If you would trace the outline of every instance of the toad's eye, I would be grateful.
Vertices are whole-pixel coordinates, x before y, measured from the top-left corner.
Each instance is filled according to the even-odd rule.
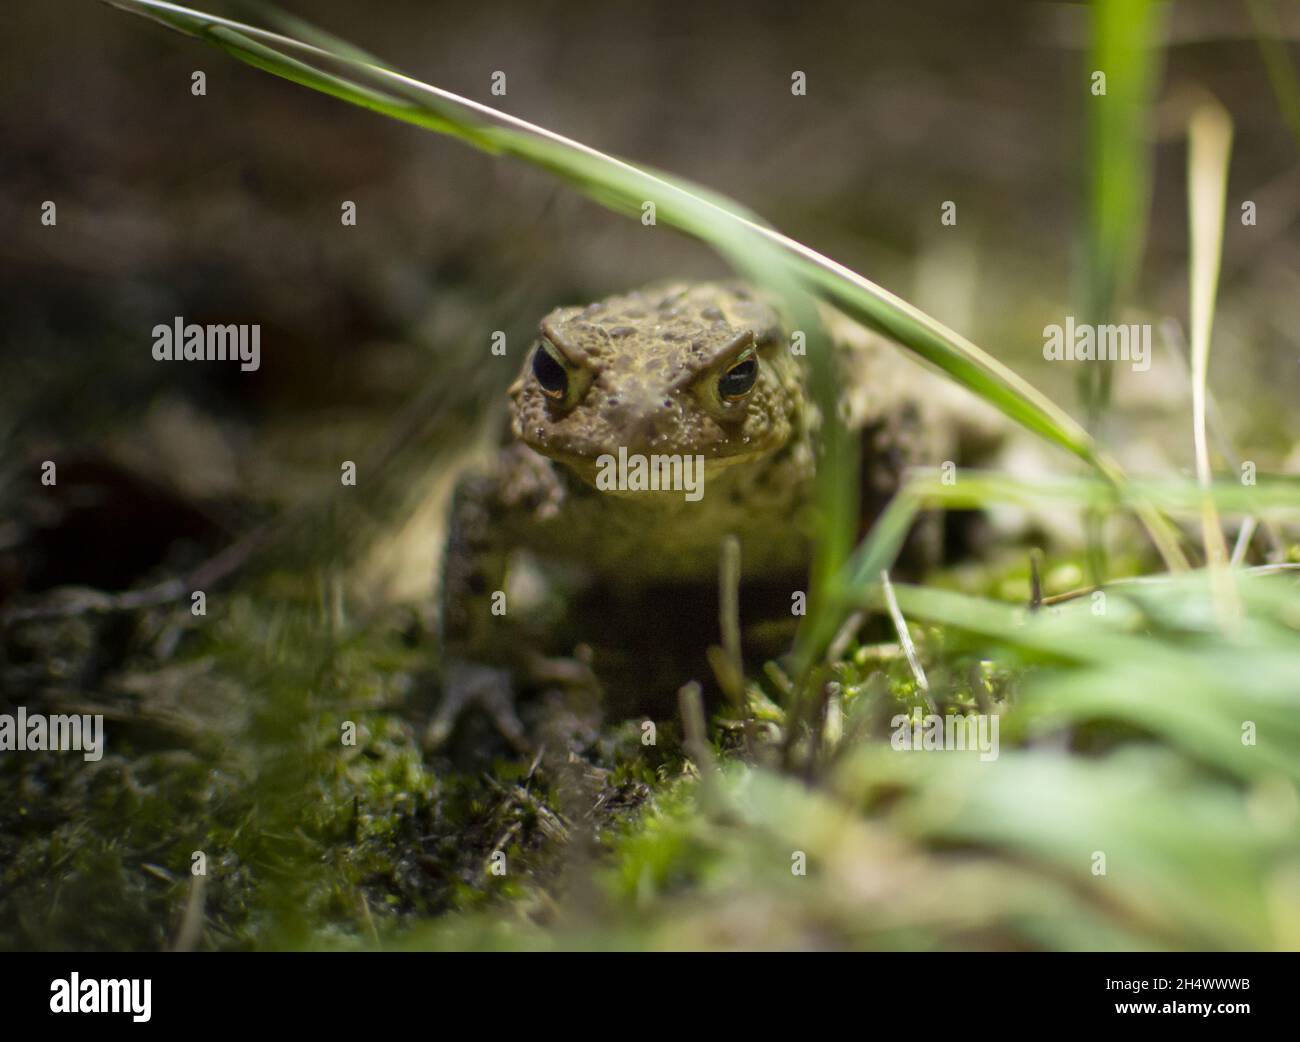
[[[735,402],[749,394],[755,385],[758,373],[758,363],[754,354],[749,352],[736,362],[732,367],[722,374],[718,381],[718,394],[724,402]]]
[[[554,400],[563,400],[568,390],[569,378],[567,370],[556,356],[555,350],[546,340],[542,340],[535,349],[532,362],[533,373],[545,394]]]

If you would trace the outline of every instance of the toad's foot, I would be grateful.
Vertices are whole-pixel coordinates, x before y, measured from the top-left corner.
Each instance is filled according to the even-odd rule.
[[[461,717],[471,706],[476,705],[485,710],[499,732],[516,751],[526,754],[534,752],[534,743],[529,741],[526,729],[515,710],[515,693],[511,672],[465,661],[454,661],[448,665],[443,698],[428,726],[423,739],[426,750],[435,751],[447,743]],[[530,687],[545,687],[571,705],[582,704],[599,706],[602,691],[600,683],[591,667],[591,651],[581,645],[572,657],[547,658],[539,655],[529,656],[525,669],[526,681]]]
[[[533,751],[524,727],[515,710],[510,674],[506,671],[466,662],[452,662],[447,669],[443,697],[424,734],[423,743],[426,749],[434,751],[446,744],[462,714],[469,707],[476,704],[486,711],[498,731],[517,752],[527,755]]]

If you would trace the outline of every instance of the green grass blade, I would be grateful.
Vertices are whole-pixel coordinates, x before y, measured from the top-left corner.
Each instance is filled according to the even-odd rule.
[[[1109,322],[1134,282],[1145,237],[1151,174],[1151,146],[1147,126],[1152,91],[1159,68],[1160,51],[1155,42],[1160,10],[1152,0],[1097,0],[1092,6],[1092,45],[1088,55],[1090,77],[1105,75],[1105,94],[1090,93],[1087,100],[1087,240],[1084,279],[1084,321],[1096,324]],[[1083,369],[1081,386],[1090,424],[1096,425],[1108,401],[1110,369],[1103,366]]]

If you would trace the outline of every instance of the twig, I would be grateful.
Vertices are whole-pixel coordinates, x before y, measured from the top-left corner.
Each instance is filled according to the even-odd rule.
[[[1205,404],[1207,428],[1222,458],[1238,473],[1241,469],[1241,458],[1228,435],[1213,389],[1207,386],[1205,390]],[[1285,555],[1285,543],[1275,525],[1266,520],[1261,523],[1251,516],[1244,520],[1232,557],[1232,565],[1241,565],[1256,527],[1262,527],[1270,542],[1274,561],[1281,561]],[[1182,364],[1189,380],[1192,372],[1188,350],[1181,325],[1175,318],[1170,317],[1161,322],[1162,338],[1172,356]]]
[[[1140,585],[1160,585],[1174,581],[1169,575],[1155,575],[1132,577],[1112,580],[1104,585],[1094,585],[1046,597],[1043,602],[1046,607],[1066,602],[1090,595],[1095,592],[1119,586]],[[1243,569],[1242,574],[1248,577],[1290,572],[1300,572],[1300,563],[1285,562],[1255,566]]]
[[[203,921],[206,876],[202,875],[193,875],[188,900],[181,925],[172,949],[178,952],[192,951],[200,937]]]
[[[1043,604],[1043,592],[1041,574],[1042,551],[1036,547],[1031,550],[1029,555],[1030,569],[1031,593],[1029,607],[1030,612],[1037,612]]]
[[[707,728],[704,715],[701,688],[698,682],[691,681],[679,688],[678,697],[680,710],[683,722],[686,750],[698,766],[703,777],[711,775],[715,767],[713,756],[707,740]]]
[[[719,620],[722,644],[721,649],[709,647],[708,656],[720,686],[733,706],[740,706],[744,699],[744,670],[742,654],[739,608],[740,560],[741,547],[738,538],[728,534],[722,541],[719,570]]]
[[[828,646],[826,657],[827,662],[834,662],[841,659],[850,642],[854,639],[863,623],[866,614],[861,611],[853,611],[846,619]]]
[[[928,681],[918,657],[905,620],[897,601],[887,570],[882,570],[881,575],[882,589],[888,610],[899,637],[900,642],[919,689],[929,709],[933,712],[938,711],[930,692]]]
[[[1240,530],[1228,564],[1233,567],[1239,567],[1243,562],[1258,525],[1255,517],[1247,517],[1244,521]]]
[[[270,536],[274,522],[266,522],[239,539],[183,577],[174,577],[150,587],[111,594],[88,588],[64,588],[55,599],[49,599],[28,607],[11,609],[0,616],[0,624],[72,617],[85,614],[103,614],[139,610],[179,600],[194,590],[205,590],[220,582],[244,565]]]

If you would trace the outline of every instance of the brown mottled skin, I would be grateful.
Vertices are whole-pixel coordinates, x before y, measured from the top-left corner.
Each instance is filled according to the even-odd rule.
[[[532,564],[563,574],[574,593],[563,607],[596,604],[589,630],[580,622],[563,636],[587,643],[595,632],[621,650],[628,666],[683,640],[669,631],[679,621],[695,651],[717,641],[716,596],[720,544],[729,533],[741,540],[742,593],[768,590],[766,609],[788,615],[792,591],[803,589],[811,548],[816,411],[806,390],[806,360],[794,354],[776,313],[745,286],[735,283],[677,283],[612,297],[584,307],[561,307],[545,317],[510,392],[510,436],[487,472],[463,481],[454,500],[444,571],[442,625],[448,659],[501,663],[519,656],[520,628],[533,620],[491,615],[490,593],[507,588],[507,573],[522,552]],[[863,528],[878,514],[910,465],[936,466],[955,457],[951,389],[886,343],[831,315],[843,385],[842,410],[863,441]],[[596,459],[622,447],[630,454],[700,454],[705,460],[703,499],[689,503],[680,491],[608,492],[595,489]],[[752,356],[758,371],[750,390],[728,401],[719,383],[732,367]],[[564,395],[548,394],[537,374],[538,351],[545,351],[565,369]]]
[[[538,549],[547,559],[577,558],[616,586],[717,575],[719,544],[728,531],[740,536],[747,573],[797,572],[804,553],[800,546],[813,468],[809,429],[814,420],[805,396],[801,372],[773,313],[742,288],[700,283],[614,297],[589,306],[558,309],[542,320],[540,332],[590,383],[577,403],[558,403],[545,396],[529,363],[511,388],[511,431],[517,445],[502,456],[501,521],[513,543]],[[705,460],[704,498],[691,503],[679,492],[607,493],[593,489],[597,457],[617,454],[621,446],[630,454],[700,454]],[[759,373],[752,390],[741,400],[727,403],[717,394],[717,377],[750,348],[756,353]]]

